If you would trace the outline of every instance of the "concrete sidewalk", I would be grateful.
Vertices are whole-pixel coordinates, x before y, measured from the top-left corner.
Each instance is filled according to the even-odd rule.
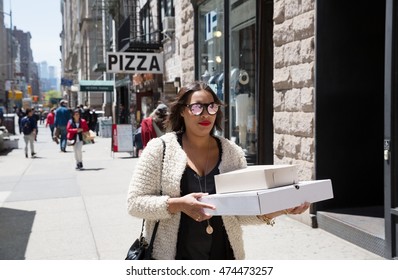
[[[83,146],[83,160],[84,170],[76,171],[72,148],[68,146],[67,153],[60,152],[59,145],[52,142],[48,128],[40,124],[38,138],[35,143],[37,158],[25,158],[23,136],[19,141],[19,148],[0,156],[0,259],[55,260],[123,260],[131,243],[139,234],[141,227],[141,220],[128,215],[126,209],[126,198],[129,181],[138,159],[131,157],[129,153],[111,153],[111,138],[96,137],[96,144]],[[340,260],[344,259],[355,260],[369,259],[376,260],[383,258],[320,229],[315,229],[285,216],[277,219],[276,226],[248,226],[244,228],[244,234],[247,259],[292,260]]]

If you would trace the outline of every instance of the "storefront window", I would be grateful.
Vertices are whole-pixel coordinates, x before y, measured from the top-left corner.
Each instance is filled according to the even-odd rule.
[[[223,78],[224,64],[224,44],[225,36],[223,28],[224,24],[224,1],[220,0],[208,1],[199,7],[199,45],[200,65],[199,70],[201,79],[209,84],[221,100],[224,100]]]
[[[199,5],[198,35],[199,39],[199,75],[201,79],[209,84],[220,99],[227,103],[229,115],[225,116],[227,129],[229,135],[225,135],[244,149],[249,162],[255,162],[257,151],[257,116],[255,103],[256,85],[255,81],[256,65],[256,0],[249,0],[241,1],[229,0],[229,31],[225,37],[225,21],[224,1],[218,0],[205,2]],[[224,84],[224,73],[229,73],[229,86]],[[226,47],[229,51],[229,63],[225,64]],[[227,93],[229,98],[224,98]]]
[[[229,48],[230,58],[230,86],[229,90],[230,126],[230,138],[243,148],[249,160],[255,161],[255,157],[257,149],[257,119],[255,107],[255,96],[256,50],[256,29],[255,25],[256,5],[256,0],[250,0],[248,1],[231,1],[230,8],[230,28],[229,32],[230,36]]]

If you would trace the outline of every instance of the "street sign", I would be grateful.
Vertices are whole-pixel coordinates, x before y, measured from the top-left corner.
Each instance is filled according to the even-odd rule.
[[[73,80],[68,79],[64,78],[61,78],[61,85],[65,86],[69,86],[69,87],[73,85]]]
[[[133,140],[133,128],[131,124],[113,124],[112,127],[112,151],[115,152],[132,152],[134,151]]]
[[[107,54],[106,73],[144,73],[163,74],[163,55],[160,53],[140,53],[118,52],[109,52]]]
[[[98,92],[99,91],[101,92],[106,91],[110,91],[110,92],[114,90],[114,81],[110,80],[80,80],[79,83],[80,87],[80,91],[94,91]]]

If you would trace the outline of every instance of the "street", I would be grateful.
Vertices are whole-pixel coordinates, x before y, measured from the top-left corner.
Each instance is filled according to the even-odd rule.
[[[83,146],[83,158],[84,170],[76,171],[72,148],[67,146],[67,153],[60,152],[59,145],[52,141],[49,129],[40,124],[38,138],[35,144],[36,158],[25,158],[23,137],[19,134],[19,148],[11,150],[0,155],[0,260],[123,260],[132,241],[140,234],[141,220],[128,215],[126,209],[126,198],[129,181],[138,159],[131,157],[129,153],[111,153],[111,138],[96,137],[95,144]],[[320,229],[314,229],[287,216],[277,218],[275,226],[248,226],[244,228],[246,258],[254,260],[266,259],[271,260],[364,260],[379,260],[383,258]]]

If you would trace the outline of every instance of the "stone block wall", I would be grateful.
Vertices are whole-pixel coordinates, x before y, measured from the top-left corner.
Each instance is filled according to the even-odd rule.
[[[273,82],[274,90],[274,164],[298,164],[299,180],[309,180],[314,179],[314,159],[315,107],[314,93],[315,27],[315,0],[276,0],[274,7],[274,32],[273,36],[274,46],[274,78]]]
[[[180,77],[182,85],[194,80],[194,60],[195,56],[194,51],[194,12],[192,4],[190,0],[183,0],[179,1],[175,1],[175,25],[176,29],[170,40],[164,44],[164,50],[166,59],[165,63],[166,69],[165,81],[173,81],[175,77]]]

